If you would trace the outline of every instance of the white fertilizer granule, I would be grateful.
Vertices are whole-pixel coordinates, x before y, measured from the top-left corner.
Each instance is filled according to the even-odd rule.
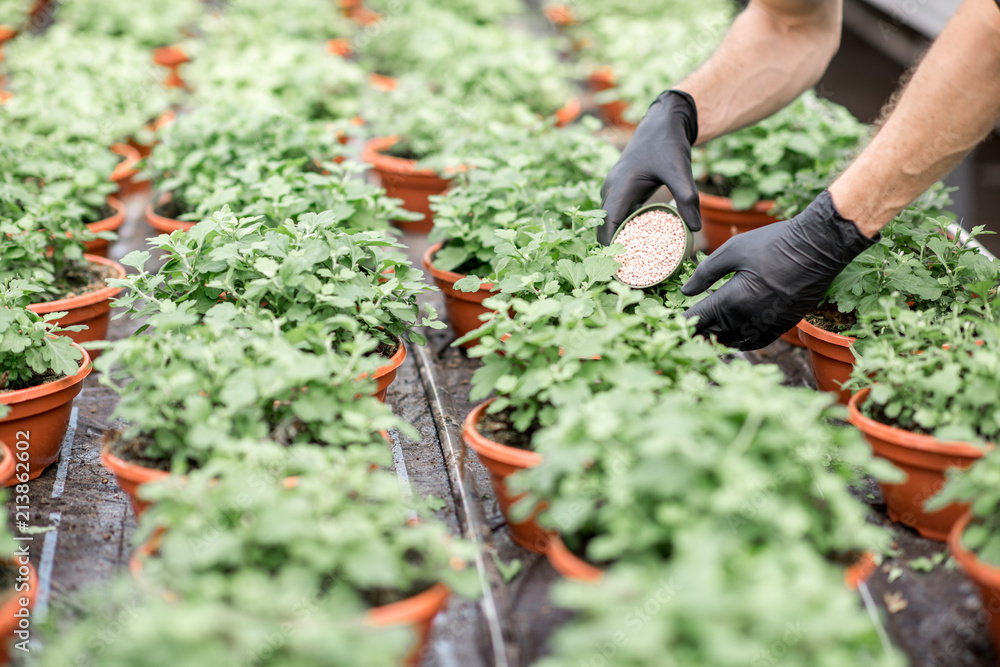
[[[625,284],[637,287],[653,285],[665,279],[683,261],[686,242],[686,233],[685,224],[679,217],[662,210],[652,210],[635,217],[624,225],[615,238],[615,242],[624,245],[626,250],[624,254],[615,257],[622,265],[616,275]]]

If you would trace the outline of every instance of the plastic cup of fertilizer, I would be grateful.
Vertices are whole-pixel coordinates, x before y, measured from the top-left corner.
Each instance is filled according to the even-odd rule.
[[[666,204],[650,204],[637,210],[624,221],[613,237],[612,244],[619,243],[625,246],[625,253],[614,258],[623,265],[615,275],[620,282],[636,288],[646,288],[654,286],[677,275],[685,259],[690,255],[693,245],[693,236],[674,206]]]

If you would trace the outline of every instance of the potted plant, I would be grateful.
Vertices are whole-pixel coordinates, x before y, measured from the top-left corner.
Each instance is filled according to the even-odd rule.
[[[986,621],[995,648],[1000,646],[1000,616],[995,612],[1000,601],[1000,561],[997,539],[998,496],[998,452],[994,449],[966,470],[952,469],[948,471],[948,480],[942,491],[926,503],[928,509],[936,509],[960,504],[970,508],[969,512],[958,518],[948,536],[949,552],[960,568],[979,588],[983,610],[988,612]]]
[[[858,356],[848,389],[858,390],[849,403],[850,421],[862,431],[877,456],[884,458],[906,473],[905,482],[881,484],[890,519],[915,528],[923,537],[943,541],[967,506],[956,504],[926,508],[924,503],[943,487],[948,469],[970,467],[997,440],[1000,428],[992,411],[986,409],[996,377],[991,367],[1000,335],[989,305],[977,314],[987,316],[985,320],[957,310],[947,317],[912,310],[883,301],[884,316],[863,321],[860,330],[867,335],[856,344]]]
[[[715,139],[693,153],[693,170],[699,185],[703,228],[710,253],[734,235],[777,221],[769,213],[775,206],[774,197],[792,182],[794,176],[802,171],[817,170],[825,173],[855,151],[868,131],[866,126],[855,119],[842,107],[817,96],[811,90],[787,107],[757,124]]]
[[[81,392],[83,382],[91,370],[90,358],[83,349],[61,334],[74,332],[79,327],[60,327],[57,322],[61,313],[40,315],[25,307],[37,289],[21,279],[0,282],[0,403],[9,409],[0,420],[0,440],[18,452],[27,451],[28,460],[15,466],[15,476],[5,480],[6,485],[26,482],[39,476],[46,467],[58,459],[63,438],[68,427],[73,399]]]
[[[223,601],[238,597],[247,577],[280,578],[292,574],[301,579],[311,598],[321,601],[329,594],[348,594],[368,608],[368,622],[378,626],[404,622],[412,625],[418,640],[408,664],[416,665],[429,637],[433,617],[446,605],[450,589],[474,596],[479,583],[474,569],[467,565],[474,553],[470,544],[450,536],[444,523],[434,519],[425,501],[405,500],[393,472],[369,469],[364,460],[313,448],[295,448],[273,454],[266,473],[257,466],[224,462],[190,474],[187,479],[151,486],[145,493],[155,502],[145,518],[137,539],[155,539],[154,556],[141,559],[141,578],[185,596],[197,593],[205,579],[216,580],[216,593]],[[226,543],[226,549],[208,548],[192,553],[191,544],[202,542],[207,548],[218,540]],[[247,494],[247,482],[254,484],[254,493]],[[241,518],[249,515],[257,519],[252,523]]]
[[[270,578],[246,569],[232,575],[243,580],[254,594],[223,600],[213,592],[214,576],[201,579],[204,585],[183,598],[156,586],[134,581],[126,575],[112,579],[108,584],[75,595],[69,604],[55,606],[44,624],[37,620],[37,634],[45,643],[46,651],[39,651],[33,661],[44,667],[60,667],[75,661],[109,665],[135,665],[149,663],[150,656],[191,667],[211,667],[223,664],[323,664],[332,667],[400,664],[413,642],[413,632],[409,627],[377,628],[358,621],[365,611],[359,597],[337,589],[321,600],[315,599],[307,585],[290,576]],[[114,641],[95,641],[114,621],[122,623]]]
[[[951,219],[939,214],[948,199],[943,189],[932,189],[883,229],[881,239],[853,260],[833,282],[822,300],[797,326],[801,340],[809,350],[810,360],[818,387],[824,391],[836,392],[842,404],[846,404],[851,393],[841,387],[850,378],[854,360],[852,348],[855,338],[851,332],[859,318],[877,316],[883,312],[880,301],[886,297],[900,306],[946,314],[954,304],[962,305],[978,301],[978,295],[989,296],[1000,278],[1000,269],[975,247],[959,239],[949,239],[945,231]],[[973,230],[971,239],[984,232],[980,227]]]
[[[427,316],[421,316],[417,296],[433,290],[421,280],[421,276],[397,250],[403,247],[377,232],[348,233],[340,229],[342,219],[356,219],[352,208],[345,206],[334,210],[300,215],[271,229],[257,218],[238,219],[226,207],[189,232],[180,232],[151,241],[166,260],[159,272],[151,273],[144,268],[151,253],[135,251],[122,260],[139,272],[113,284],[131,291],[115,303],[134,317],[144,317],[167,308],[181,307],[201,318],[221,304],[231,305],[266,318],[280,318],[280,325],[291,335],[307,338],[303,332],[314,331],[323,338],[321,347],[346,348],[360,335],[372,336],[378,344],[375,356],[380,358],[377,395],[383,400],[388,386],[405,357],[404,339],[420,345],[426,342],[419,327],[443,328],[432,307],[426,307]],[[226,259],[222,261],[199,261],[208,255]]]
[[[55,19],[60,23],[71,25],[77,33],[85,33],[116,40],[133,42],[146,51],[178,42],[206,12],[199,0],[152,0],[140,11],[128,3],[119,1],[111,2],[95,0],[70,0],[59,4]]]
[[[908,659],[886,640],[876,608],[867,610],[858,602],[857,595],[843,586],[840,569],[822,560],[804,544],[792,544],[785,548],[757,547],[742,542],[729,530],[691,515],[689,528],[680,538],[670,561],[627,562],[611,566],[599,583],[568,581],[558,583],[551,593],[554,603],[572,612],[572,619],[554,632],[549,645],[551,652],[536,663],[539,667],[575,667],[608,655],[609,664],[633,666],[653,664],[667,654],[679,664],[735,667],[788,660],[788,664],[815,665],[825,661],[869,667],[904,667]],[[766,590],[770,604],[760,605],[760,590]]]
[[[740,364],[702,363],[708,370],[675,370],[679,377],[671,383],[684,391],[654,392],[624,384],[560,409],[552,425],[537,431],[532,438],[533,451],[543,459],[541,464],[508,480],[511,490],[525,494],[524,505],[512,508],[514,519],[543,499],[547,506],[538,516],[538,524],[562,538],[549,558],[558,571],[578,569],[580,560],[599,566],[623,560],[670,560],[678,534],[683,533],[692,518],[716,522],[749,544],[810,544],[817,553],[839,562],[845,556],[866,551],[887,540],[865,520],[868,508],[851,496],[845,483],[854,480],[853,466],[866,462],[864,448],[858,435],[832,426],[824,421],[831,398],[801,389],[783,388],[781,375],[772,368]],[[697,347],[676,349],[675,357],[698,359]],[[766,408],[755,397],[768,395]],[[692,456],[691,445],[697,442],[698,454]]]
[[[497,397],[476,407],[466,418],[463,431],[466,445],[475,451],[490,473],[500,508],[508,518],[513,540],[528,550],[545,551],[548,532],[540,529],[529,512],[515,519],[508,512],[520,496],[507,488],[506,478],[518,470],[539,465],[542,458],[532,450],[532,434],[556,421],[559,413],[593,393],[602,394],[623,381],[652,393],[695,380],[720,361],[715,346],[693,335],[693,330],[679,311],[672,311],[624,285],[614,285],[611,291],[590,290],[577,296],[560,296],[529,301],[514,298],[481,327],[467,335],[480,341],[468,354],[483,358],[483,366],[473,375],[470,399],[480,400],[497,390]]]
[[[458,175],[453,190],[433,202],[437,220],[423,264],[445,295],[445,303],[453,330],[460,338],[481,323],[480,317],[489,311],[481,305],[493,290],[551,295],[556,284],[568,290],[610,279],[617,269],[613,251],[598,245],[594,230],[602,223],[599,195],[600,180],[614,162],[616,151],[604,142],[589,135],[592,125],[584,122],[578,127],[556,130],[546,124],[518,129],[497,125],[487,127],[453,150],[474,167]],[[565,265],[581,263],[578,276],[559,275],[559,261]]]
[[[204,465],[218,451],[230,448],[241,450],[240,442],[269,440],[286,446],[297,443],[337,446],[357,445],[372,449],[373,462],[384,462],[385,444],[378,431],[396,428],[412,434],[413,430],[376,399],[365,395],[374,391],[375,381],[358,377],[373,372],[377,363],[370,355],[377,342],[362,333],[336,350],[307,327],[286,335],[280,329],[281,322],[247,318],[229,303],[215,309],[200,325],[184,305],[148,318],[155,332],[111,343],[98,363],[100,382],[120,396],[114,415],[129,422],[124,431],[108,433],[104,457],[127,484],[141,484],[143,479],[122,474],[130,472],[112,457],[147,468],[181,473]]]
[[[70,338],[79,343],[101,340],[106,336],[110,315],[111,301],[122,289],[109,284],[110,280],[124,278],[125,268],[108,258],[85,254],[84,242],[99,237],[71,217],[71,204],[45,196],[33,197],[29,191],[11,186],[7,192],[13,194],[0,205],[0,234],[7,239],[0,249],[0,282],[23,277],[33,285],[31,310],[41,314],[60,313],[57,323],[66,329]],[[102,233],[103,238],[112,238],[108,233]]]
[[[379,189],[359,183],[354,176],[361,170],[350,163],[336,164],[330,161],[344,152],[336,131],[320,123],[302,123],[283,115],[270,112],[240,113],[228,105],[216,105],[185,116],[165,129],[149,160],[151,169],[161,174],[155,181],[155,188],[165,195],[147,206],[146,216],[151,226],[163,233],[187,229],[227,204],[238,216],[263,215],[275,225],[301,213],[351,207],[341,215],[345,227],[357,229],[386,229],[389,216],[405,215],[394,200],[385,198]]]

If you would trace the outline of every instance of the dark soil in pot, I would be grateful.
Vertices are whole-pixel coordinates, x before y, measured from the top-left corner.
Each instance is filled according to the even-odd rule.
[[[66,376],[60,375],[56,375],[53,371],[49,370],[44,373],[34,373],[32,377],[25,381],[8,383],[9,375],[7,371],[0,375],[0,392],[13,391],[36,386],[53,381]]]
[[[114,277],[117,272],[113,266],[88,263],[57,278],[53,285],[58,294],[54,296],[43,294],[35,295],[37,301],[33,303],[45,303],[79,296],[100,290],[107,286],[107,279]]]
[[[104,439],[105,445],[111,453],[129,463],[144,467],[169,473],[171,469],[171,461],[167,459],[159,459],[146,456],[146,451],[153,443],[153,437],[146,435],[141,435],[126,441],[121,439],[121,431],[105,431]]]
[[[486,438],[500,444],[524,450],[531,451],[531,439],[533,435],[541,426],[536,423],[531,425],[526,432],[519,432],[514,429],[510,408],[494,414],[485,413],[477,426],[477,430]]]
[[[402,592],[397,589],[389,588],[371,588],[361,591],[361,598],[371,607],[378,607],[399,602],[417,595],[430,589],[434,584],[434,582],[417,582],[408,592]]]
[[[840,311],[835,304],[828,303],[824,303],[816,307],[806,314],[804,319],[811,324],[817,327],[830,332],[840,334],[853,328],[857,324],[857,319],[853,311],[845,313]]]

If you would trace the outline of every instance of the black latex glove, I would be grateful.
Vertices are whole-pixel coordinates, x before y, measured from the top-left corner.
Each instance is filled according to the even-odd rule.
[[[776,223],[733,237],[705,260],[682,288],[683,294],[690,296],[701,293],[727,274],[737,272],[720,289],[686,311],[687,316],[698,316],[697,331],[706,335],[715,334],[723,344],[745,350],[762,348],[793,327],[824,295],[831,282],[856,256],[876,242],[863,234],[854,223],[839,214],[828,191],[824,191],[808,208],[791,220]]]
[[[698,192],[692,175],[691,149],[697,138],[698,130],[696,105],[690,95],[682,91],[668,90],[660,95],[650,107],[618,161],[610,171],[602,186],[602,207],[607,213],[603,226],[598,230],[598,240],[605,245],[609,245],[614,234],[625,218],[646,202],[660,185],[665,185],[672,194],[681,217],[693,232],[701,229]]]

